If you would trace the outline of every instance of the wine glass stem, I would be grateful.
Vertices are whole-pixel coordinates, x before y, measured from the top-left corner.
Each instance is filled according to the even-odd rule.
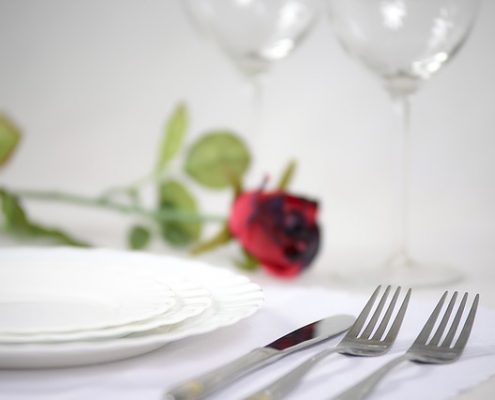
[[[410,179],[411,152],[410,145],[410,116],[411,112],[410,105],[410,98],[406,95],[394,97],[395,109],[400,119],[401,127],[402,156],[401,169],[401,185],[400,214],[399,251],[398,256],[402,259],[404,264],[410,264],[409,251],[409,201]]]
[[[251,135],[253,135],[254,142],[257,142],[256,138],[260,135],[260,131],[262,115],[263,103],[263,85],[260,78],[255,76],[251,78],[252,91],[251,108],[252,106],[251,131]]]
[[[263,117],[263,83],[260,76],[253,76],[249,78],[251,106],[248,131],[249,141],[252,147],[252,153],[259,157],[262,146],[261,145],[262,115]]]

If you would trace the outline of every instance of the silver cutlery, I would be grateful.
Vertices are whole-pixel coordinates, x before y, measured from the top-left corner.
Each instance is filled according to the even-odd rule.
[[[380,322],[378,328],[374,331],[392,287],[388,286],[381,297],[375,310],[365,328],[363,328],[380,292],[381,286],[378,286],[359,315],[355,322],[338,345],[322,351],[314,355],[298,366],[259,391],[248,397],[247,400],[276,400],[282,398],[293,390],[301,381],[306,374],[319,362],[331,354],[338,353],[356,356],[380,356],[389,350],[396,338],[403,320],[411,294],[411,289],[408,290],[387,334],[383,337],[391,318],[400,293],[400,286],[396,289],[388,307]]]
[[[164,399],[173,400],[191,400],[200,399],[215,392],[247,374],[274,362],[297,351],[302,350],[327,340],[344,332],[354,323],[355,318],[348,315],[337,315],[320,320],[307,325],[285,335],[273,342],[263,347],[255,349],[247,354],[206,374],[193,378],[165,393]]]
[[[435,332],[429,341],[432,331],[437,320],[448,293],[449,292],[445,292],[418,336],[406,353],[390,361],[377,370],[366,378],[334,398],[336,400],[356,400],[361,399],[371,392],[374,388],[387,373],[399,364],[405,361],[411,361],[419,363],[438,364],[450,363],[456,361],[461,355],[466,345],[472,329],[479,301],[479,294],[476,295],[470,309],[461,331],[455,343],[452,345],[467,301],[468,293],[464,294],[456,313],[451,323],[449,331],[443,340],[441,340],[448,323],[453,310],[458,293],[455,291]]]

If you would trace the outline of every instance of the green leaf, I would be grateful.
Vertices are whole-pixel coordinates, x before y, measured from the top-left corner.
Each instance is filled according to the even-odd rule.
[[[67,233],[59,229],[55,228],[47,227],[37,224],[31,223],[29,230],[29,235],[34,237],[41,238],[50,239],[58,244],[62,244],[70,246],[81,247],[88,247],[89,244],[74,238]]]
[[[132,227],[129,231],[128,236],[128,247],[135,250],[139,250],[143,249],[148,246],[151,238],[151,234],[148,228],[140,225],[137,225]]]
[[[249,167],[251,159],[248,149],[242,140],[236,135],[229,131],[215,131],[204,134],[190,149],[186,157],[185,169],[188,174],[199,183],[210,188],[219,189],[229,186],[234,182],[241,182],[243,176]]]
[[[295,161],[291,160],[285,169],[283,173],[277,186],[279,190],[286,190],[291,182],[295,172],[296,166],[297,166]]]
[[[227,225],[224,225],[216,235],[209,239],[196,245],[191,251],[191,254],[198,255],[205,252],[210,251],[222,245],[226,244],[232,240],[232,236],[229,229]]]
[[[190,213],[197,213],[198,209],[196,201],[193,196],[183,184],[174,180],[169,180],[161,184],[159,190],[159,206],[161,210],[176,211]],[[160,224],[162,235],[164,239],[171,244],[177,246],[185,246],[199,239],[201,232],[201,223],[198,221],[190,221],[172,220],[170,221],[165,221]]]
[[[180,103],[174,111],[167,123],[160,146],[158,161],[155,167],[155,173],[160,174],[168,163],[178,152],[182,144],[187,129],[188,121],[188,115],[186,106]]]
[[[8,231],[14,231],[29,230],[30,222],[29,222],[26,214],[19,201],[15,196],[3,189],[0,189],[0,194],[1,208],[3,216],[3,222],[4,228]]]
[[[16,148],[20,139],[20,131],[8,117],[0,113],[0,166],[6,163],[12,155]]]
[[[29,238],[34,239],[39,238],[51,240],[59,244],[84,247],[88,246],[88,244],[79,240],[74,238],[60,229],[49,227],[30,221],[18,198],[4,189],[0,189],[0,220],[5,231],[13,236],[23,239]]]
[[[259,261],[252,255],[244,249],[243,250],[243,258],[240,260],[235,260],[235,264],[240,268],[247,271],[253,271],[257,269],[259,265]]]

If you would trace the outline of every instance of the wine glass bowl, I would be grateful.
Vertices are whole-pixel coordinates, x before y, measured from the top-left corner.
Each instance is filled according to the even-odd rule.
[[[315,21],[317,14],[316,0],[185,0],[184,5],[194,23],[209,37],[215,42],[243,73],[249,77],[254,76],[267,72],[272,63],[288,56],[306,36]]]
[[[479,0],[327,0],[328,14],[337,37],[342,46],[350,55],[359,60],[370,70],[382,79],[387,90],[393,95],[413,94],[423,82],[428,80],[438,72],[445,64],[451,60],[462,46],[473,26],[479,5]]]

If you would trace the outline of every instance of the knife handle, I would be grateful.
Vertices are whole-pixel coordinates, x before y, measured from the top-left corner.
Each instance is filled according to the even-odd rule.
[[[169,400],[196,400],[204,397],[231,383],[247,373],[278,359],[277,355],[282,355],[282,352],[269,348],[258,348],[235,360],[203,375],[193,378],[174,388],[164,395],[164,399]]]

